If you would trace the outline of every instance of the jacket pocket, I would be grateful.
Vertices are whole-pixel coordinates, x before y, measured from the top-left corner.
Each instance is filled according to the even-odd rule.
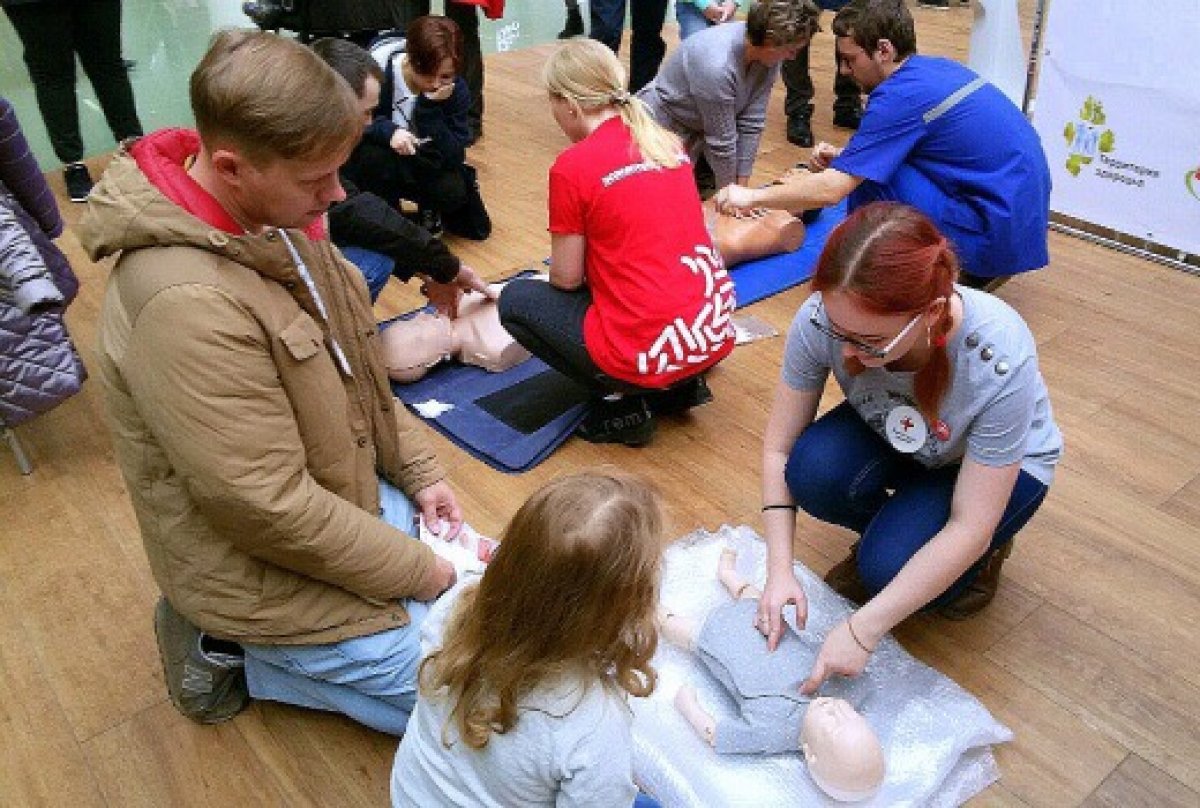
[[[286,347],[290,355],[297,361],[307,360],[324,349],[324,335],[318,324],[307,314],[302,312],[287,326],[280,332],[279,337]]]

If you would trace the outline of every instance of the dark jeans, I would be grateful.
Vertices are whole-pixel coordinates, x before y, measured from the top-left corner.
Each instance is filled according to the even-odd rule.
[[[784,476],[797,505],[813,517],[859,532],[858,571],[869,592],[878,593],[897,575],[902,567],[946,525],[960,465],[929,469],[895,450],[868,426],[847,402],[843,403],[809,425],[791,450]],[[978,576],[993,551],[1010,541],[1036,511],[1047,493],[1047,486],[1022,470],[991,541],[990,550],[926,608],[935,608],[951,602]]]
[[[809,47],[799,50],[795,58],[783,62],[781,71],[786,90],[784,106],[786,116],[789,120],[795,117],[809,118],[813,109],[814,88],[809,69]],[[834,84],[835,100],[833,107],[835,111],[858,111],[861,107],[861,90],[854,80],[840,71],[835,55],[835,80]]]
[[[668,0],[629,0],[631,7],[631,27],[632,31],[629,85],[630,92],[635,93],[651,81],[657,73],[666,49],[661,33],[669,3]],[[624,24],[627,0],[593,0],[590,6],[590,37],[604,44],[618,53]]]
[[[127,72],[121,54],[121,0],[49,0],[45,2],[3,6],[24,48],[24,59],[34,86],[37,102],[55,154],[64,163],[78,162],[84,155],[76,96],[75,58],[76,54],[92,85],[113,136],[118,140],[143,134]]]
[[[342,170],[350,181],[362,191],[374,193],[394,206],[402,199],[417,203],[420,207],[443,212],[451,212],[462,208],[468,201],[465,172],[463,165],[437,166],[417,155],[402,157],[390,148],[378,143],[363,141],[356,147],[347,163]]]
[[[615,392],[631,393],[646,392],[640,388],[608,376],[592,360],[586,349],[583,326],[586,313],[592,304],[591,292],[584,287],[573,291],[561,290],[542,280],[530,279],[516,279],[508,283],[501,292],[498,307],[501,324],[520,344],[551,367],[600,396]]]

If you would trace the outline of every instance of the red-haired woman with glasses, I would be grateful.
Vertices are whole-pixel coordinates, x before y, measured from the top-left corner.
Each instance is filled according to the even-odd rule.
[[[819,260],[811,297],[802,305],[789,331],[782,372],[764,438],[763,518],[769,551],[768,576],[757,619],[773,648],[782,631],[781,608],[794,602],[802,623],[807,611],[805,595],[792,570],[796,509],[860,535],[849,557],[827,574],[829,584],[863,606],[830,632],[803,689],[811,693],[831,674],[857,675],[877,643],[893,627],[918,610],[930,609],[952,618],[968,617],[990,602],[1013,538],[1042,503],[1063,447],[1038,365],[1034,339],[1020,315],[997,297],[957,285],[958,262],[944,235],[917,209],[893,203],[873,203],[858,210],[832,233]],[[847,400],[817,419],[818,404],[831,370]]]

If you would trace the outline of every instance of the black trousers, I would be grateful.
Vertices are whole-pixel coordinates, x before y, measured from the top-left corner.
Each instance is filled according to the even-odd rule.
[[[456,211],[468,202],[466,182],[462,165],[438,166],[418,156],[401,157],[389,147],[364,140],[354,150],[342,171],[360,190],[374,193],[395,207],[402,198],[416,203],[421,207],[434,210],[442,213]]]
[[[64,164],[79,161],[84,154],[76,95],[76,54],[93,87],[113,136],[118,140],[143,134],[127,72],[121,54],[121,0],[48,0],[44,2],[4,6],[23,47],[25,64],[34,85],[37,102],[55,154]]]
[[[636,93],[651,81],[657,73],[665,54],[666,47],[661,35],[669,0],[630,0],[631,42],[629,92]],[[626,9],[626,0],[592,0],[590,7],[590,37],[605,44],[615,52],[619,51]]]
[[[810,73],[809,56],[810,49],[806,47],[799,51],[794,58],[783,62],[781,71],[786,90],[784,108],[788,119],[796,117],[806,118],[811,117],[813,106],[814,88]],[[835,56],[835,77],[834,88],[835,94],[834,111],[860,110],[861,106],[861,90],[853,79],[841,72]]]

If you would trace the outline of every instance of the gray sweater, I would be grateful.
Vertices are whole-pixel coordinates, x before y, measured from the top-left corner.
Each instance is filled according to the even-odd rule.
[[[475,751],[462,743],[453,724],[448,724],[451,707],[448,699],[420,697],[396,756],[391,781],[392,804],[396,808],[425,808],[429,806],[461,806],[465,808],[493,808],[549,806],[581,808],[631,806],[637,791],[632,779],[632,714],[623,696],[594,683],[589,685],[570,679],[544,685],[522,700],[516,725],[506,734],[493,734],[485,748]],[[443,743],[444,730],[449,744]]]
[[[779,66],[769,68],[760,63],[745,64],[746,23],[738,22],[712,26],[684,40],[665,63],[654,80],[638,93],[659,123],[683,137],[690,147],[702,140],[703,151],[715,174],[719,188],[751,174],[765,122],[768,100],[779,71]]]
[[[715,750],[722,754],[767,754],[798,751],[801,727],[811,698],[800,695],[799,689],[812,667],[820,648],[819,640],[798,634],[787,625],[775,652],[768,652],[766,639],[754,625],[759,603],[758,599],[739,599],[720,605],[709,613],[697,637],[696,653],[699,660],[738,704],[740,718],[719,720],[716,725]]]

